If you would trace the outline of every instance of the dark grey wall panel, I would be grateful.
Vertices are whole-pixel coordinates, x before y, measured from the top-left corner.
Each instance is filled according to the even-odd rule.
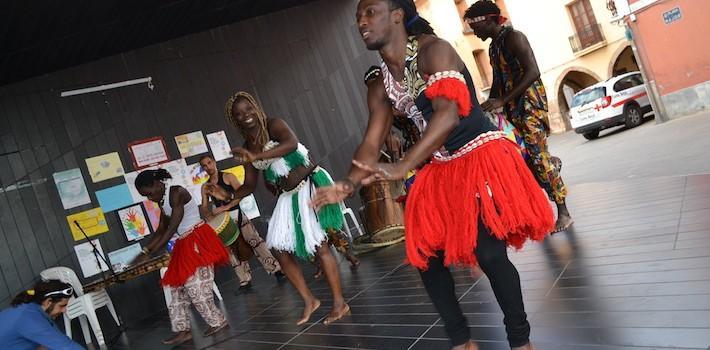
[[[285,119],[312,153],[315,159],[338,177],[348,171],[350,157],[366,125],[365,88],[361,78],[366,69],[379,61],[375,53],[366,51],[358,34],[354,18],[356,0],[323,0],[299,7],[158,44],[0,88],[0,174],[0,307],[4,307],[15,293],[30,286],[44,268],[60,265],[69,266],[82,275],[72,248],[76,245],[70,233],[65,216],[98,206],[94,192],[124,182],[119,178],[93,184],[83,159],[111,152],[118,152],[127,171],[133,171],[126,145],[133,141],[162,135],[172,159],[180,158],[173,136],[198,130],[208,133],[225,129],[232,147],[244,142],[238,132],[227,123],[223,115],[224,101],[236,90],[248,90],[259,99],[268,115]],[[164,307],[156,276],[149,276],[116,287],[114,297],[122,315],[129,321],[157,312]],[[93,203],[64,211],[52,177],[52,173],[77,167],[81,169]],[[65,98],[59,96],[61,91],[138,78],[152,76],[156,88],[152,91],[143,85]],[[105,214],[111,231],[97,236],[106,252],[128,245],[115,212]],[[275,199],[260,185],[255,193],[263,215],[255,224],[264,233]],[[233,279],[233,274],[227,270],[217,273],[221,279]],[[234,166],[233,159],[220,162],[222,168]],[[188,164],[197,162],[199,157],[189,157]]]

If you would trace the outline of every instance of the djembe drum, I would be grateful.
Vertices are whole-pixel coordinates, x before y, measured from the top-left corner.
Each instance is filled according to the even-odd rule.
[[[228,247],[232,245],[237,239],[240,234],[239,228],[230,216],[228,212],[224,212],[215,216],[211,219],[206,222],[217,234],[225,246]]]
[[[370,236],[371,242],[389,242],[402,236],[404,232],[404,218],[402,204],[396,200],[404,194],[402,181],[386,181],[384,180],[375,182],[367,186],[363,186],[360,191],[360,194],[363,204],[362,212],[366,231]]]
[[[238,260],[243,261],[247,261],[253,256],[253,250],[240,233],[239,226],[231,217],[228,212],[222,212],[206,222],[211,227],[212,227],[222,241],[224,245],[234,253]]]

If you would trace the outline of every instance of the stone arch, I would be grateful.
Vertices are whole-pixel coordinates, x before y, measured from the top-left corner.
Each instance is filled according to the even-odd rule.
[[[569,67],[562,72],[556,81],[554,93],[556,97],[557,101],[556,101],[560,117],[565,125],[566,129],[571,129],[571,124],[569,120],[569,106],[568,99],[572,96],[568,96],[603,80],[595,72],[583,67]]]
[[[608,68],[608,73],[609,77],[611,77],[622,74],[628,72],[640,70],[638,65],[630,43],[624,43],[617,48],[611,58]]]

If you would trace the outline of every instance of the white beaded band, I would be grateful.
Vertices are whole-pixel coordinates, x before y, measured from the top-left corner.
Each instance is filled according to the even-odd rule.
[[[471,18],[467,18],[467,22],[470,23],[476,23],[484,21],[489,17],[487,16],[478,16]]]
[[[444,156],[440,154],[435,154],[434,157],[435,161],[445,162],[453,160],[463,156],[474,150],[476,148],[481,146],[487,142],[503,138],[503,139],[507,139],[505,133],[500,131],[491,131],[481,134],[460,148],[453,154],[449,156]]]
[[[310,174],[309,176],[302,180],[296,187],[292,189],[287,191],[283,191],[281,194],[287,193],[289,194],[298,193],[306,184],[310,178]],[[316,166],[311,173],[312,174],[323,169],[319,166]]]
[[[431,86],[438,81],[448,78],[454,78],[460,80],[463,84],[467,84],[466,83],[465,79],[462,73],[453,70],[451,71],[447,71],[437,72],[431,75],[428,79],[427,83],[427,87]]]

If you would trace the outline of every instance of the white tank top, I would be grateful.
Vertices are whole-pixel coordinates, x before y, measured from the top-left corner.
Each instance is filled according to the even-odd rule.
[[[198,206],[192,197],[189,202],[184,205],[184,214],[182,219],[179,225],[176,233],[178,236],[182,236],[189,231],[196,225],[202,221],[202,219],[200,215]],[[166,182],[167,191],[165,201],[164,199],[162,208],[167,216],[172,216],[172,208],[170,205],[169,197],[170,189],[173,187],[180,187],[178,186],[171,186]]]

